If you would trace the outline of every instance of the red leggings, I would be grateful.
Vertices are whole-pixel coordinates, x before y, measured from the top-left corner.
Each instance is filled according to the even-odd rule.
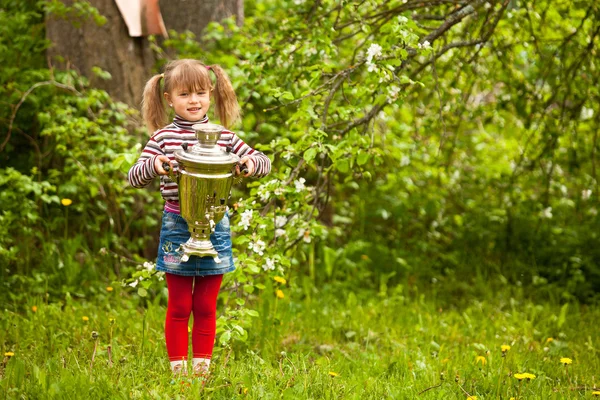
[[[195,276],[183,276],[166,273],[166,278],[168,289],[168,302],[165,329],[166,346],[170,361],[188,359],[188,324],[191,312],[193,313],[192,348],[194,358],[211,358],[213,351],[216,327],[216,302],[223,275]]]

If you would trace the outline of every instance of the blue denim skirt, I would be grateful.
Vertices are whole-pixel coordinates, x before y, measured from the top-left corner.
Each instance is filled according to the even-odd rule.
[[[182,254],[178,252],[179,246],[187,241],[191,237],[186,220],[178,214],[164,210],[156,266],[156,270],[178,275],[189,276],[219,275],[235,270],[232,254],[232,247],[229,216],[227,212],[223,218],[215,227],[215,231],[210,235],[210,239],[221,261],[217,264],[212,256],[200,257],[193,255],[185,262],[181,262]]]

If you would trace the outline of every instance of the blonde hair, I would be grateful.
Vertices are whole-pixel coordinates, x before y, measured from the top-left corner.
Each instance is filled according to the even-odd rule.
[[[240,118],[240,108],[231,82],[225,71],[218,65],[208,66],[195,59],[182,59],[169,62],[166,66],[163,74],[154,75],[145,85],[142,101],[142,115],[150,131],[154,132],[167,124],[167,111],[163,99],[163,92],[170,93],[175,89],[184,88],[191,91],[209,90],[215,100],[215,113],[221,124],[228,128],[237,122]],[[212,70],[216,78],[214,86],[209,75]],[[161,91],[160,79],[164,79],[164,86]]]

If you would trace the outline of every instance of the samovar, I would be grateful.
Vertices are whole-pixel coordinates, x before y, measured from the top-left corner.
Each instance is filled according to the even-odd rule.
[[[169,177],[178,184],[178,188],[181,216],[186,220],[191,237],[177,250],[182,254],[181,261],[187,262],[192,254],[200,257],[212,256],[217,263],[221,262],[217,252],[210,240],[210,235],[214,230],[216,225],[224,216],[227,209],[227,204],[235,175],[235,169],[241,159],[232,153],[230,148],[223,149],[217,142],[225,128],[219,125],[208,123],[194,124],[192,128],[196,133],[198,143],[190,147],[185,144],[179,149],[175,151],[174,155],[179,167],[177,171],[172,171],[167,163],[163,163],[163,167],[169,173]]]

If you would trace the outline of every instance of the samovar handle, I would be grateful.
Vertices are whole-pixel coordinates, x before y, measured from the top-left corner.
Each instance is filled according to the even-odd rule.
[[[176,182],[177,182],[177,174],[173,171],[172,171],[169,163],[167,162],[163,162],[162,165],[163,169],[167,172],[169,177]]]

